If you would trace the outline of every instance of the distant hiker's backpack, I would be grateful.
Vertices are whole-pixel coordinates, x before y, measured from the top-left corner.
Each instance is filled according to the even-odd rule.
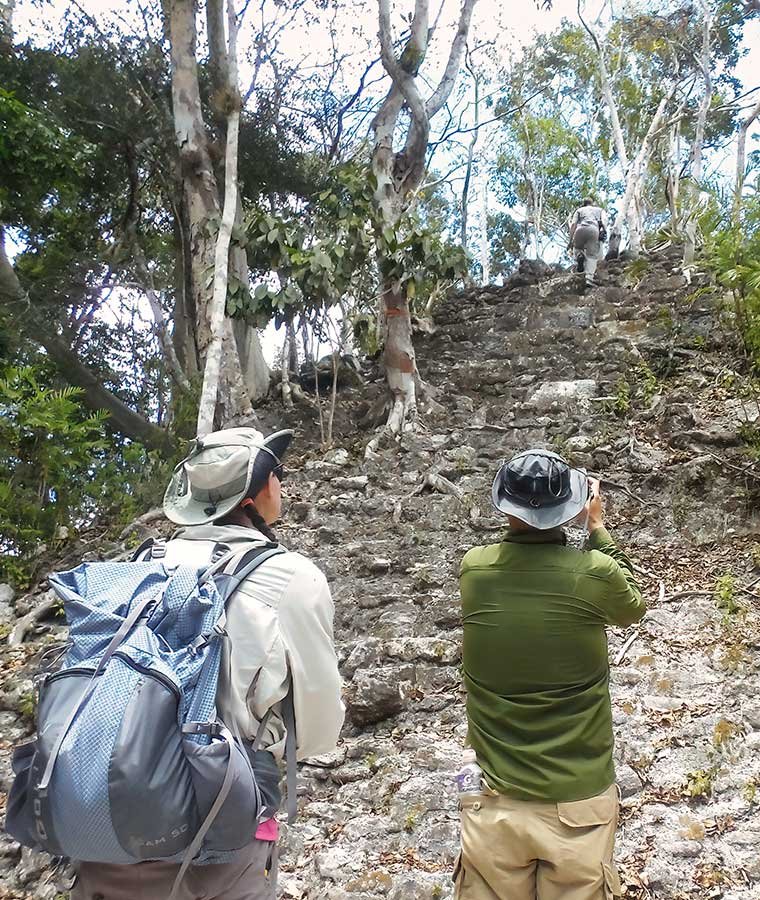
[[[248,754],[238,734],[233,735],[217,718],[215,703],[227,601],[240,583],[268,558],[284,551],[272,543],[227,555],[207,568],[165,567],[157,553],[148,561],[87,563],[50,577],[49,582],[64,603],[71,643],[62,669],[41,681],[37,739],[16,749],[12,763],[16,775],[8,800],[6,830],[22,844],[81,861],[127,864],[154,859],[183,860],[182,873],[190,863],[219,862],[251,841],[263,810],[261,797]],[[255,750],[266,719],[251,750]]]
[[[607,241],[608,236],[606,228],[600,218],[599,225],[599,242],[603,243]]]

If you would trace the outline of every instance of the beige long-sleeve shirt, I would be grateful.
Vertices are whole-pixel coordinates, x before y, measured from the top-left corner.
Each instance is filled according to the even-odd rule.
[[[253,739],[267,710],[273,708],[259,747],[283,757],[286,731],[279,708],[293,678],[298,760],[333,751],[344,719],[341,686],[333,640],[333,602],[325,576],[313,563],[299,553],[288,551],[264,561],[250,577],[246,579],[228,602],[226,629],[230,637],[225,646],[217,697],[218,713],[228,726],[234,720],[243,736]],[[267,540],[259,531],[248,527],[203,525],[180,529],[167,545],[166,563],[206,566],[217,543],[225,544],[234,550],[245,550]],[[227,652],[230,656],[231,683],[227,680]]]

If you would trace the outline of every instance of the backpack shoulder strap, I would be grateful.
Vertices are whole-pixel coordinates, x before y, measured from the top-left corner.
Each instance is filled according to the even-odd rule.
[[[130,558],[130,562],[141,562],[164,558],[166,554],[166,540],[162,538],[148,538],[138,547]]]
[[[211,577],[215,580],[225,605],[243,581],[257,569],[263,562],[272,557],[286,552],[285,548],[273,542],[268,542],[264,544],[258,544],[241,552],[229,554],[210,566],[204,573],[199,583],[203,583]]]

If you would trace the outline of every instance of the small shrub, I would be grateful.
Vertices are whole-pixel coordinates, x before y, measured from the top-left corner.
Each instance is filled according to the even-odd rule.
[[[36,713],[37,699],[36,691],[31,690],[22,694],[18,700],[17,707],[19,714],[25,718],[33,721]]]
[[[653,398],[659,391],[661,386],[659,380],[652,370],[646,363],[642,363],[639,367],[638,372],[638,382],[641,389],[643,399],[646,406],[649,406]]]
[[[705,798],[711,795],[713,790],[715,774],[714,770],[699,770],[687,774],[684,786],[684,793],[691,798]]]
[[[713,595],[718,608],[724,611],[724,615],[728,617],[734,615],[742,609],[736,598],[736,588],[734,575],[726,574],[717,578],[715,582]]]
[[[624,416],[630,411],[631,405],[631,393],[630,386],[626,380],[622,377],[617,381],[616,392],[616,397],[614,403],[614,410],[620,417]]]
[[[739,727],[735,724],[723,718],[721,718],[715,725],[713,733],[713,745],[717,750],[726,746],[739,731]]]
[[[419,810],[415,809],[410,809],[407,813],[404,820],[404,830],[411,833],[419,822]]]
[[[644,256],[641,256],[633,260],[625,267],[625,276],[628,281],[635,289],[650,269],[650,264],[648,258]]]

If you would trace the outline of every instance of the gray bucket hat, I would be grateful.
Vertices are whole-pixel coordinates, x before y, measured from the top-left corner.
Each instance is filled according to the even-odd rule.
[[[589,481],[585,470],[572,467],[557,454],[547,450],[531,449],[502,464],[495,477],[492,487],[492,501],[497,510],[518,519],[536,529],[547,530],[569,522],[582,511],[590,495]]]
[[[163,508],[166,517],[178,525],[198,525],[212,522],[228,514],[247,496],[264,486],[270,473],[279,466],[293,436],[292,430],[283,430],[266,437],[255,428],[240,427],[213,432],[195,441],[186,457],[176,467],[164,496]]]

